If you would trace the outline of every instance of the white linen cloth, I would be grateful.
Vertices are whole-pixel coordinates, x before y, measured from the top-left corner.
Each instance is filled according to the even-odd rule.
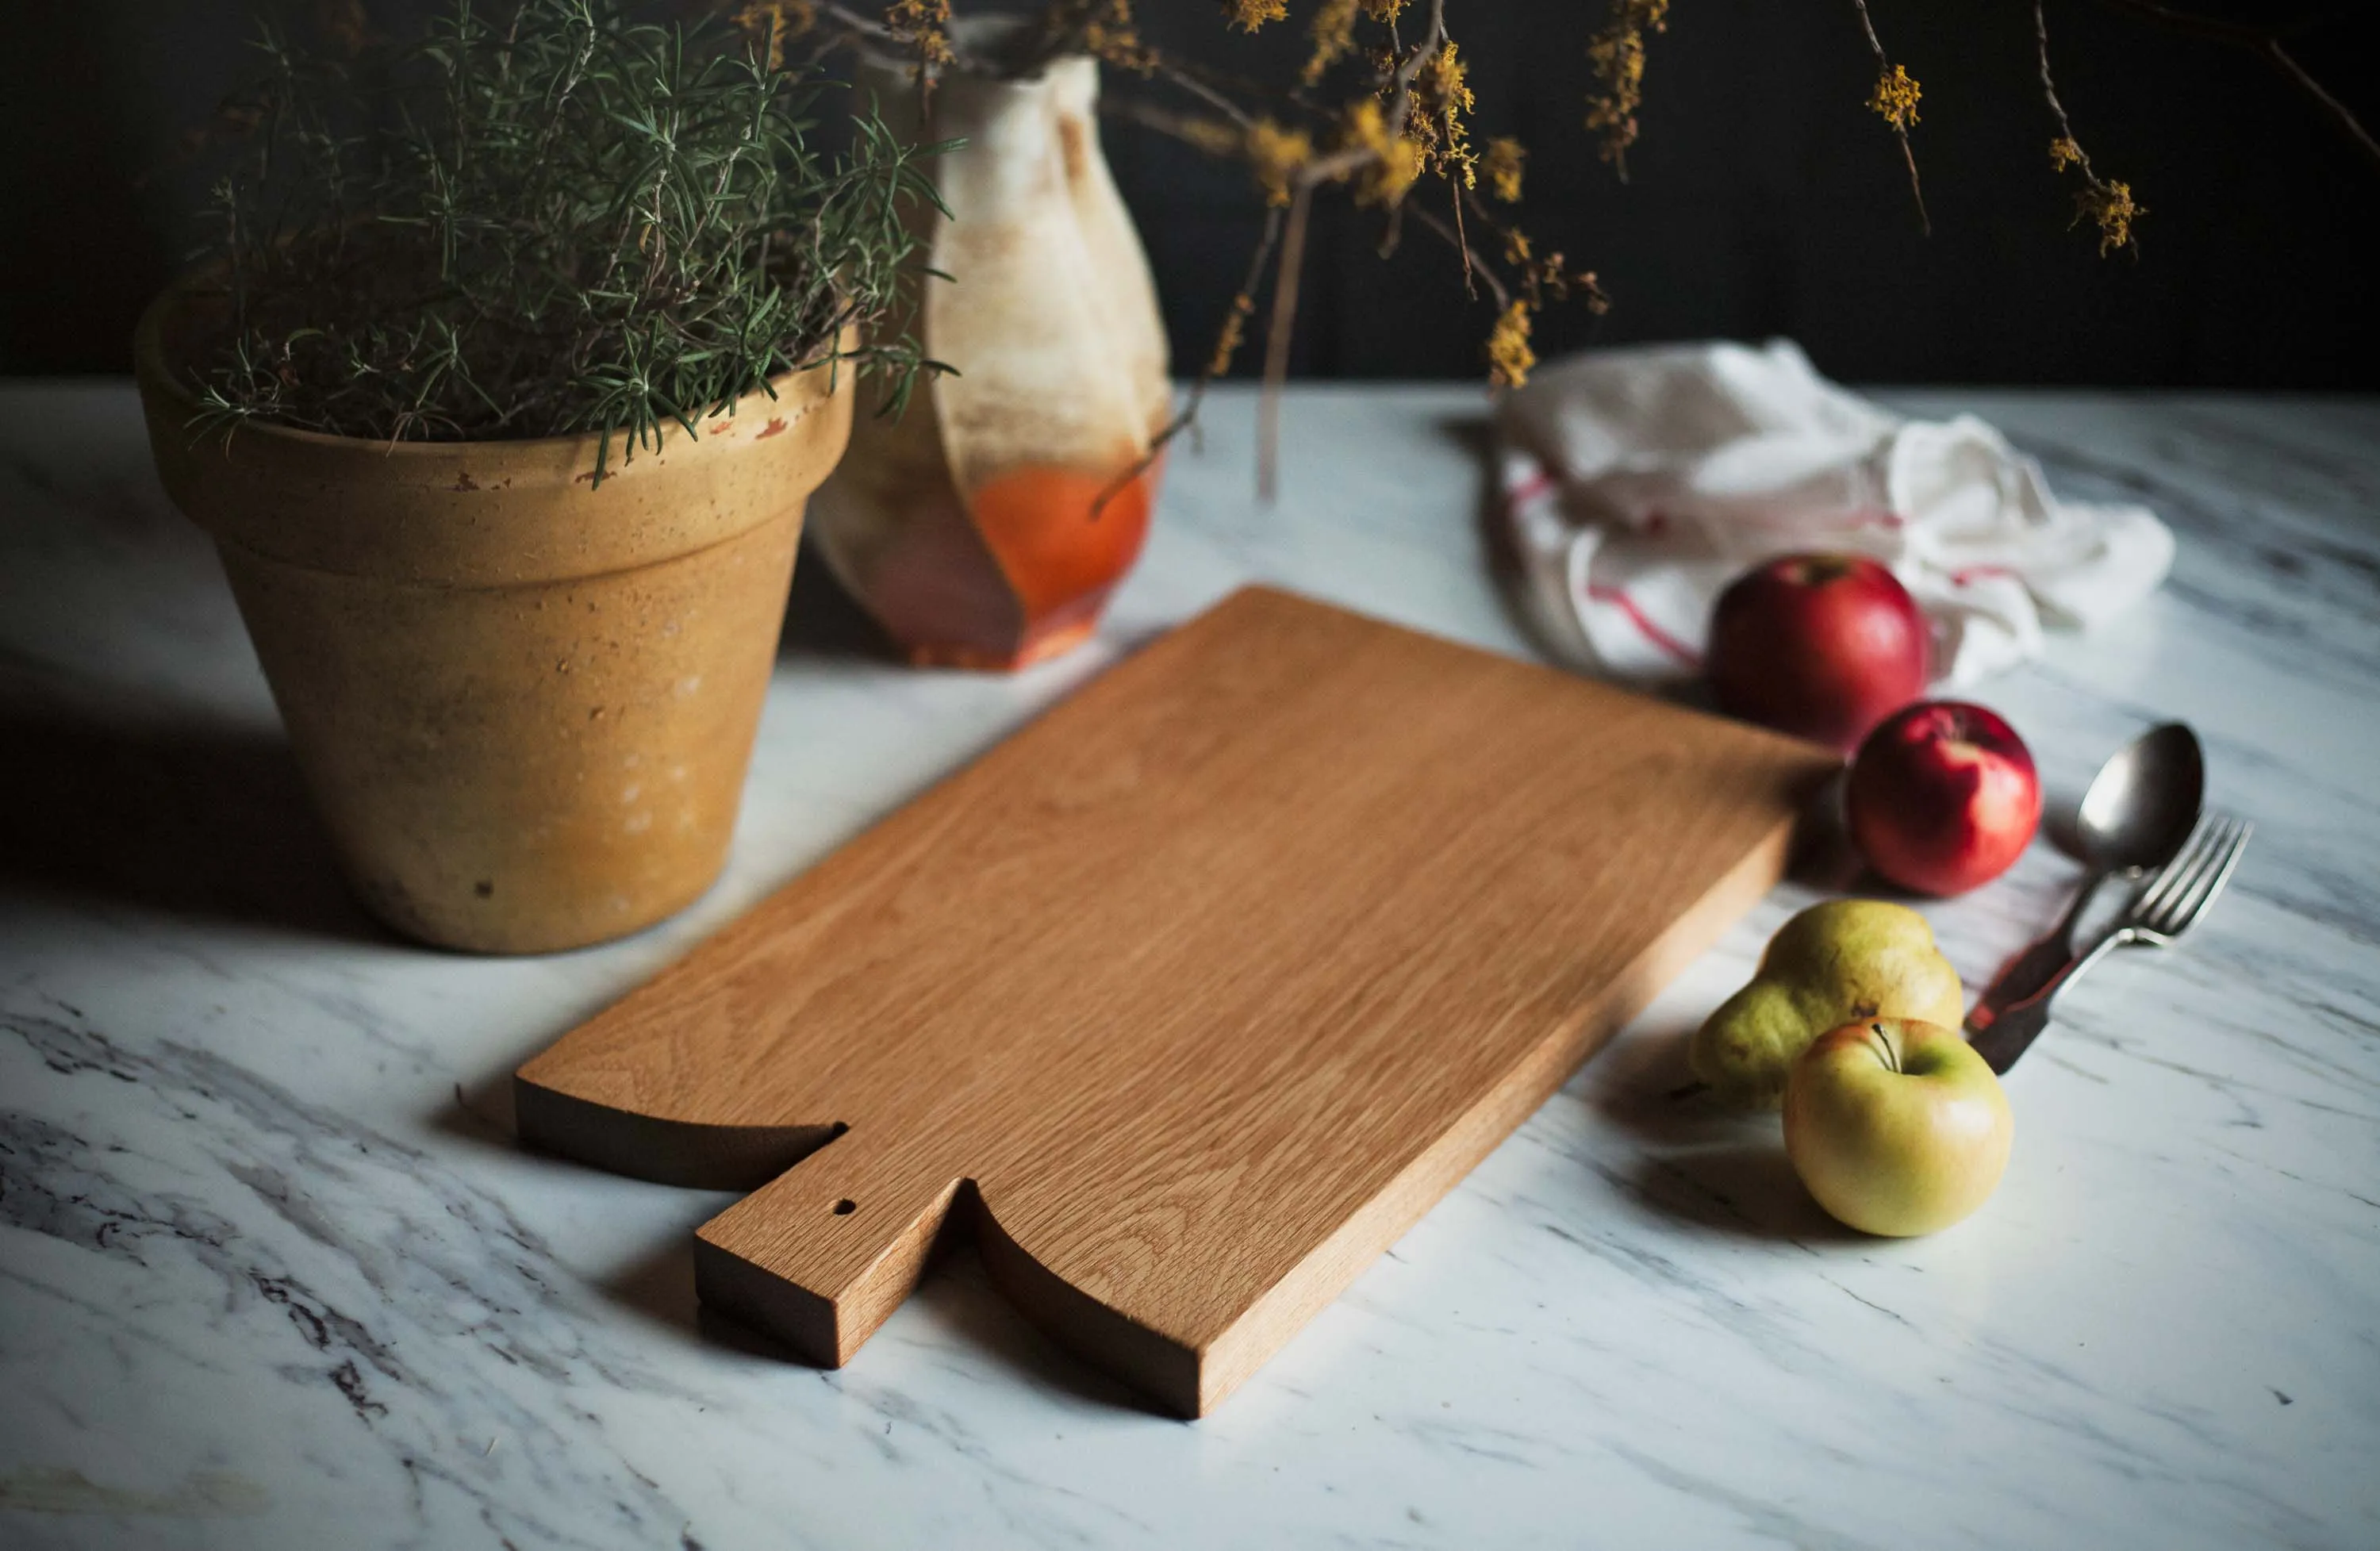
[[[1501,406],[1498,433],[1502,515],[1520,562],[1522,599],[1549,646],[1576,667],[1625,678],[1659,679],[1698,673],[1711,607],[1729,582],[1765,557],[1793,551],[1863,551],[1889,566],[1929,617],[1937,683],[1968,685],[2040,653],[2045,624],[2084,628],[2138,601],[2161,583],[2174,556],[2171,532],[2145,507],[2061,502],[2050,493],[2038,465],[1972,415],[1939,423],[1903,419],[1822,379],[1795,344],[1779,339],[1760,347],[1721,342],[1593,351],[1544,367]]]

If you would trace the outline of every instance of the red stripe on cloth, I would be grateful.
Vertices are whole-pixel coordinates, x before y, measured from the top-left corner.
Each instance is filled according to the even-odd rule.
[[[1954,585],[1963,587],[1970,585],[1977,578],[2013,577],[2018,574],[2010,567],[1994,564],[1987,564],[1961,568],[1951,573],[1949,578]]]
[[[1590,600],[1617,608],[1642,635],[1656,647],[1687,666],[1700,668],[1701,658],[1694,650],[1651,620],[1623,589],[1610,586],[1590,584],[1586,590]]]
[[[1541,467],[1507,490],[1507,499],[1514,504],[1535,500],[1553,489],[1554,480]]]

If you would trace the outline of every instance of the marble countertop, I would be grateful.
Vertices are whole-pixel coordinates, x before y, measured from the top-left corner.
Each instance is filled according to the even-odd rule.
[[[2380,402],[1947,392],[1885,395],[1905,408],[1980,411],[2044,459],[2062,489],[2149,502],[2181,539],[2170,585],[2143,609],[1978,695],[2011,716],[2064,792],[2150,720],[2187,718],[2209,745],[2213,799],[2260,827],[2232,891],[2180,952],[2119,956],[2010,1080],[2019,1134],[2007,1181],[1981,1216],[1934,1239],[1876,1242],[1832,1228],[1794,1185],[1770,1119],[1730,1120],[1669,1102],[1687,1032],[1809,891],[1781,887],[1208,1421],[1163,1421],[1039,1337],[955,1255],[842,1372],[802,1367],[700,1318],[688,1236],[729,1197],[646,1184],[522,1152],[510,1140],[506,1076],[516,1062],[1122,653],[1254,577],[1500,650],[1529,652],[1488,580],[1476,526],[1483,401],[1465,388],[1313,388],[1290,395],[1281,505],[1251,499],[1252,399],[1218,394],[1200,450],[1174,458],[1152,548],[1094,646],[1015,679],[910,672],[870,654],[850,608],[807,570],[765,717],[732,866],[683,918],[625,943],[546,959],[467,959],[399,944],[363,919],[334,879],[214,557],[155,487],[129,386],[14,384],[0,398],[0,1545],[274,1546],[1510,1545],[2380,1545]],[[1928,913],[1971,988],[2057,910],[2076,866],[2042,843],[2003,882]]]

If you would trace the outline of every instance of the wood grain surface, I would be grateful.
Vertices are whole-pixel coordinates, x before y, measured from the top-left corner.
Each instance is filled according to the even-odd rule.
[[[1150,647],[787,886],[693,953],[522,1067],[516,1086],[524,1139],[608,1169],[673,1182],[755,1188],[698,1231],[697,1278],[702,1299],[824,1364],[844,1363],[907,1293],[946,1229],[972,1229],[993,1281],[1054,1336],[1182,1415],[1208,1412],[1413,1222],[1779,875],[1795,816],[1837,763],[1821,750],[1585,681],[1430,638],[1281,592],[1249,588]]]

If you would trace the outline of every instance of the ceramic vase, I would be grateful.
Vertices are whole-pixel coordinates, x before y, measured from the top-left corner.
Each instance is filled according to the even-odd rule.
[[[965,146],[937,157],[932,173],[950,215],[927,213],[932,265],[952,278],[924,284],[915,320],[926,354],[957,370],[921,385],[903,416],[862,416],[847,455],[815,502],[813,537],[835,575],[917,663],[1010,670],[1063,652],[1090,635],[1110,596],[1138,556],[1148,528],[1160,469],[1145,462],[1172,409],[1165,336],[1147,259],[1099,151],[1097,62],[1073,56],[1019,79],[979,68],[945,68],[925,96],[902,66],[867,67],[861,86],[897,131],[924,142],[963,138]],[[963,59],[985,36],[960,34]]]

